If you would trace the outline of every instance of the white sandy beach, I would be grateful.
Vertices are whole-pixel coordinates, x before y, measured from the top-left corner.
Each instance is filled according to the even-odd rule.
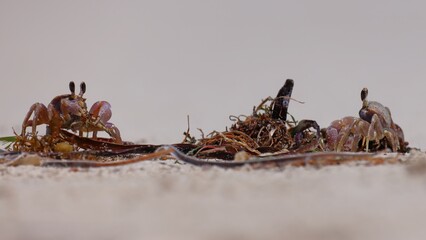
[[[253,170],[247,167],[237,170],[227,170],[216,168],[203,168],[177,163],[173,160],[161,161],[149,161],[121,167],[75,170],[64,168],[47,168],[27,166],[15,167],[1,167],[0,172],[0,239],[218,239],[415,239],[423,239],[426,233],[426,159],[425,154],[416,153],[409,164],[370,166],[343,165],[318,168],[308,167],[291,167],[273,170]]]

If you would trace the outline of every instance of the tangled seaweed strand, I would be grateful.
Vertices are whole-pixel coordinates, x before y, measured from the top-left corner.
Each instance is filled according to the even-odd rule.
[[[31,136],[33,135],[29,134],[22,136],[15,133],[16,139],[16,140],[12,145],[12,147],[13,151],[32,152],[44,152],[42,153],[53,152],[55,149],[55,144],[56,144],[61,141],[59,140],[61,139],[52,139],[51,135],[38,136],[38,135]]]
[[[234,122],[228,131],[222,132],[214,131],[208,135],[210,137],[199,140],[198,145],[201,147],[195,155],[201,158],[209,158],[213,157],[225,159],[232,159],[237,152],[244,151],[254,155],[258,155],[269,152],[270,153],[293,150],[293,152],[307,152],[317,148],[317,144],[311,144],[317,135],[308,130],[301,131],[302,136],[297,143],[295,139],[295,131],[297,131],[297,123],[292,117],[292,120],[285,120],[277,118],[273,118],[273,104],[277,101],[274,98],[268,97],[261,102],[257,107],[254,107],[252,115],[248,116],[230,116],[230,120]]]
[[[256,143],[257,148],[269,149],[273,149],[277,150],[290,148],[294,142],[289,129],[295,126],[287,121],[283,121],[280,119],[273,119],[269,111],[267,110],[265,111],[263,107],[257,107],[253,115],[249,116],[243,121],[239,119],[231,126],[230,131],[236,131],[241,132],[247,135],[252,141]],[[265,104],[264,101],[260,104]]]
[[[260,155],[263,153],[274,153],[279,152],[284,153],[295,152],[299,153],[313,151],[319,148],[320,142],[320,130],[318,124],[312,120],[303,120],[298,124],[293,117],[291,121],[287,120],[288,108],[291,99],[291,95],[294,84],[293,80],[287,79],[284,85],[279,91],[276,98],[269,97],[261,101],[258,106],[253,108],[253,113],[249,116],[230,116],[230,120],[234,122],[228,131],[222,132],[215,131],[208,135],[210,137],[199,140],[198,144],[200,148],[194,155],[201,158],[211,158],[232,159],[237,152],[244,151],[254,155]],[[308,129],[315,128],[316,132],[315,134]]]

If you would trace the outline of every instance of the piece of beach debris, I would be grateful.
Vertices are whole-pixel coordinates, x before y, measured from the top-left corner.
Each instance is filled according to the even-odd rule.
[[[288,78],[284,85],[278,92],[277,96],[274,98],[269,97],[262,101],[258,106],[253,109],[253,113],[249,116],[231,116],[230,119],[234,122],[229,130],[222,132],[214,131],[205,138],[204,137],[195,144],[200,146],[193,155],[202,158],[217,158],[227,160],[233,160],[238,152],[244,151],[252,155],[256,156],[266,153],[273,153],[287,149],[289,154],[317,151],[321,151],[321,135],[319,125],[313,120],[306,120],[296,121],[292,116],[292,120],[287,120],[288,113],[288,109],[294,85],[294,81]]]

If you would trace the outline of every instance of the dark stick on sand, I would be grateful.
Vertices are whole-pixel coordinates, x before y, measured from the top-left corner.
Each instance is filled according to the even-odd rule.
[[[284,85],[279,91],[274,101],[272,111],[272,118],[275,119],[280,119],[284,121],[286,121],[287,117],[287,112],[294,84],[294,81],[291,79],[287,79]]]

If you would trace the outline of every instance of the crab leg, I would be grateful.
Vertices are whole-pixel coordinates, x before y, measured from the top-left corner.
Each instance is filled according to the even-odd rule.
[[[36,126],[39,125],[44,124],[48,124],[49,122],[48,110],[47,110],[46,106],[41,103],[34,103],[30,108],[23,121],[22,128],[22,136],[24,136],[25,135],[26,127],[31,126],[32,126],[32,135],[35,136],[36,132]],[[33,113],[33,118],[31,121],[30,118]]]
[[[396,152],[400,147],[399,145],[399,141],[397,136],[395,132],[391,129],[384,129],[384,135],[389,143],[390,143],[392,150],[392,151]]]
[[[368,131],[366,139],[366,152],[370,151],[369,150],[369,143],[371,140],[378,139],[382,139],[383,137],[383,128],[379,118],[377,114],[374,114],[371,121]]]

